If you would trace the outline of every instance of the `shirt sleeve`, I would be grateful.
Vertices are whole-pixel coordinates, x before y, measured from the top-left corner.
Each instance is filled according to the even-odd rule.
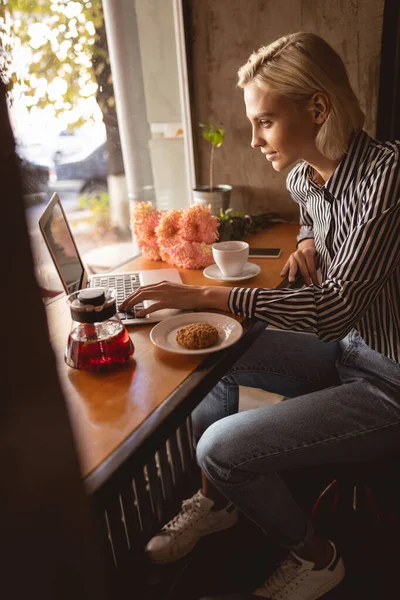
[[[301,331],[311,330],[323,341],[337,341],[343,338],[357,323],[376,299],[395,269],[400,267],[400,166],[397,149],[390,160],[376,169],[368,187],[368,198],[363,198],[365,205],[358,218],[345,243],[334,258],[328,270],[326,280],[319,285],[312,285],[294,290],[288,289],[232,288],[228,301],[231,312],[261,319],[279,328]]]

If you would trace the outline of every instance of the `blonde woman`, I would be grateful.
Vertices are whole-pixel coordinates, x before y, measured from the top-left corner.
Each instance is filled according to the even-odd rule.
[[[400,450],[400,276],[400,178],[399,143],[383,143],[373,140],[363,130],[364,117],[340,57],[324,40],[313,34],[297,33],[283,37],[253,54],[239,72],[239,86],[243,89],[247,116],[252,126],[252,147],[260,151],[276,171],[295,164],[287,179],[288,191],[300,208],[300,229],[297,249],[290,257],[283,271],[292,281],[298,271],[304,276],[305,286],[298,290],[176,286],[166,283],[142,288],[126,301],[125,308],[145,299],[158,300],[146,312],[168,307],[223,309],[264,320],[278,329],[268,330],[207,396],[192,415],[198,460],[203,472],[203,489],[185,503],[179,515],[149,542],[147,550],[150,559],[160,563],[175,560],[188,553],[202,536],[233,526],[240,510],[289,553],[273,575],[253,593],[255,598],[298,600],[317,599],[340,583],[346,571],[334,542],[317,537],[310,521],[288,489],[282,473],[304,468],[383,458]],[[284,402],[238,414],[238,385],[262,388],[288,397]],[[322,273],[321,283],[317,276],[317,265]]]

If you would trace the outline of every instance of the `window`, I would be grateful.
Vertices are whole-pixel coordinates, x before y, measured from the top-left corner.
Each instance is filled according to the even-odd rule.
[[[21,3],[16,0],[6,0],[0,22],[3,51],[3,70],[10,83],[10,113],[22,169],[27,218],[39,282],[49,296],[60,291],[60,282],[38,228],[38,220],[52,194],[59,194],[84,261],[93,272],[110,268],[132,257],[136,251],[129,224],[131,203],[138,200],[150,200],[160,208],[167,209],[185,207],[190,201],[186,165],[184,130],[182,117],[174,26],[173,0],[137,0],[125,4],[125,15],[112,14],[109,18],[122,20],[130,34],[111,41],[123,51],[124,85],[113,85],[106,31],[105,17],[116,8],[110,1],[104,9],[100,0],[51,0]],[[127,91],[131,96],[132,118],[124,118],[123,108]]]

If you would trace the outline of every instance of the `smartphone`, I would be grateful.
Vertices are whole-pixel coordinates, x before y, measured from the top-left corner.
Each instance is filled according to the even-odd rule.
[[[278,258],[281,254],[281,249],[279,248],[262,248],[250,247],[249,250],[249,257],[260,258]]]

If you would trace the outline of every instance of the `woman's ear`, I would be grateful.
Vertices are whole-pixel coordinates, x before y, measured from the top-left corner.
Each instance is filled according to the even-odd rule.
[[[313,119],[316,124],[321,125],[325,122],[328,116],[330,108],[328,96],[323,92],[315,92],[310,101],[309,109],[313,117]]]

